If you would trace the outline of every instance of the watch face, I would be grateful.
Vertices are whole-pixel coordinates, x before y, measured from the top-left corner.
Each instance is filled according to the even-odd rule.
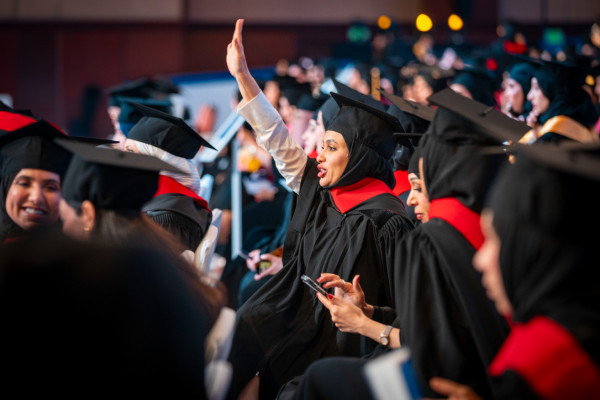
[[[388,338],[386,337],[382,337],[381,340],[381,344],[387,346],[388,342]]]

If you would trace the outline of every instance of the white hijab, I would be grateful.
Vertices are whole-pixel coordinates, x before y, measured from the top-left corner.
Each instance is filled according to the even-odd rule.
[[[161,171],[160,174],[171,178],[190,189],[197,194],[200,192],[200,177],[198,171],[192,161],[192,160],[177,156],[149,144],[133,140],[141,154],[153,156],[187,173],[185,174],[175,173],[167,171]]]

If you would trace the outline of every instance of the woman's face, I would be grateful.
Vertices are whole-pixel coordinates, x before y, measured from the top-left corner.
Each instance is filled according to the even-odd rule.
[[[482,284],[486,289],[488,297],[493,300],[499,313],[509,317],[512,313],[512,307],[505,290],[502,278],[499,259],[501,243],[499,238],[493,226],[493,216],[490,210],[485,210],[481,216],[481,224],[483,233],[485,238],[484,242],[473,258],[473,265],[475,269],[482,273]]]
[[[525,96],[522,89],[521,85],[515,80],[511,78],[508,78],[503,92],[507,103],[507,109],[510,110],[516,114],[520,114],[523,112],[523,108],[525,100]]]
[[[61,199],[59,209],[62,222],[62,229],[65,234],[74,239],[83,240],[87,240],[89,237],[91,229],[88,229],[85,222],[84,217],[82,212],[78,211],[67,203],[64,199]]]
[[[412,94],[416,102],[424,105],[428,105],[427,98],[433,94],[433,91],[431,87],[423,77],[417,74],[414,78],[414,82],[412,86]]]
[[[349,152],[343,136],[339,133],[334,131],[326,131],[323,143],[323,149],[317,158],[319,172],[318,174],[320,186],[329,186],[335,184],[341,177],[347,165],[349,158]]]
[[[37,169],[22,169],[15,177],[10,187],[6,197],[6,211],[9,217],[19,226],[26,231],[40,225],[56,223],[59,217],[59,202],[61,198],[61,194],[60,175],[49,171]]]
[[[534,76],[531,80],[531,89],[527,95],[527,99],[531,102],[532,106],[532,110],[537,116],[541,115],[547,111],[550,103],[549,99],[545,96],[540,87],[536,78]]]
[[[412,207],[414,207],[414,212],[418,220],[424,223],[428,222],[429,203],[429,199],[423,191],[423,188],[421,180],[415,173],[409,173],[408,177],[411,187],[407,200],[407,204]]]

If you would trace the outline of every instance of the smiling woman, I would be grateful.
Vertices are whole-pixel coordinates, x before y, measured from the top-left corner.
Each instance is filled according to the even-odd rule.
[[[50,124],[42,121],[34,123],[0,137],[0,164],[2,179],[0,186],[0,212],[1,216],[0,241],[4,242],[13,240],[20,237],[26,236],[27,232],[42,226],[55,226],[59,229],[59,203],[61,196],[61,180],[70,159],[70,154],[52,142],[52,137],[65,136]]]

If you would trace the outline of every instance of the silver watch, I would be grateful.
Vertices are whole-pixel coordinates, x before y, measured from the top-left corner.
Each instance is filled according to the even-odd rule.
[[[388,346],[389,344],[389,337],[390,333],[393,328],[391,325],[387,325],[383,331],[381,332],[379,341],[381,345]]]

